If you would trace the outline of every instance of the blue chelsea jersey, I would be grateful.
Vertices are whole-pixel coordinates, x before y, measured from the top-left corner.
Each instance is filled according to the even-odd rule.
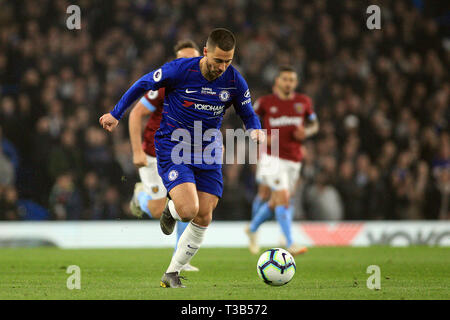
[[[200,70],[200,57],[193,58],[180,58],[167,63],[160,68],[145,75],[134,84],[122,97],[111,113],[116,119],[120,119],[128,107],[148,90],[156,90],[165,86],[165,95],[163,115],[160,127],[154,139],[158,140],[171,137],[173,131],[179,128],[188,130],[194,138],[194,123],[200,120],[202,134],[209,129],[220,129],[225,110],[233,105],[237,113],[243,121],[246,129],[260,129],[261,125],[258,117],[253,110],[250,92],[247,84],[241,75],[233,66],[229,66],[221,76],[212,81],[208,81],[202,74]],[[197,122],[197,129],[200,122]],[[211,142],[203,142],[206,144]]]
[[[161,131],[165,134],[169,134],[174,130],[166,127],[191,129],[194,121],[202,121],[203,129],[220,128],[225,110],[232,105],[243,121],[247,129],[261,129],[260,121],[253,110],[250,93],[246,82],[240,74],[233,66],[229,66],[221,76],[213,81],[209,81],[201,74],[199,62],[202,57],[180,58],[167,63],[160,68],[145,75],[140,79],[124,94],[111,113],[116,119],[120,119],[128,107],[148,90],[157,90],[162,87],[166,88],[163,120],[161,124]]]

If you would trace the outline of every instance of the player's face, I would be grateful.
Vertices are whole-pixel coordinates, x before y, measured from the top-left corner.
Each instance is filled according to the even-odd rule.
[[[275,87],[284,94],[288,95],[295,91],[296,88],[298,84],[298,81],[297,74],[294,72],[289,71],[285,71],[280,73],[280,74],[276,79],[275,83]]]
[[[224,51],[218,47],[212,48],[204,47],[204,55],[207,59],[206,60],[206,65],[208,74],[210,78],[214,79],[220,77],[230,65],[232,61],[234,54],[234,48],[229,51]]]
[[[196,49],[192,48],[184,48],[176,52],[176,58],[191,58],[200,56],[200,54]]]

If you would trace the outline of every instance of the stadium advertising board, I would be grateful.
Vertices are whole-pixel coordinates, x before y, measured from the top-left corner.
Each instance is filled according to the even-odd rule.
[[[0,223],[0,246],[25,246],[52,245],[64,248],[123,248],[154,247],[170,247],[174,244],[172,237],[163,237],[160,231],[159,223],[154,221],[143,221],[117,222],[112,221],[108,222],[14,222]],[[295,222],[293,228],[294,238],[297,242],[307,246],[368,246],[375,245],[398,246],[424,245],[431,246],[450,246],[450,223],[442,221],[423,221],[403,222],[392,221],[388,222],[309,222],[305,223]],[[205,240],[205,246],[212,247],[245,247],[249,243],[244,231],[247,222],[229,222],[215,221],[211,226]],[[259,232],[260,245],[265,246],[274,246],[283,245],[283,240],[279,226],[276,222],[269,222],[262,226]]]

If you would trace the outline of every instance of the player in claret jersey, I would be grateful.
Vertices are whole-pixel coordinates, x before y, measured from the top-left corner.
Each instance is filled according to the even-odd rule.
[[[267,141],[271,141],[270,134],[273,129],[279,129],[279,155],[271,155],[272,148],[268,148],[267,153],[262,154],[257,167],[256,179],[259,184],[258,194],[255,198],[252,209],[252,220],[246,231],[250,240],[249,250],[255,255],[259,252],[256,236],[257,230],[262,223],[275,215],[285,237],[287,250],[294,255],[306,252],[306,248],[295,245],[292,238],[291,227],[294,209],[290,202],[290,197],[294,192],[299,176],[302,158],[301,145],[303,140],[317,133],[319,128],[318,119],[313,110],[312,101],[308,96],[295,92],[298,82],[297,74],[291,66],[284,66],[279,69],[273,89],[275,93],[259,98],[254,106],[256,112],[261,118],[263,126],[267,131],[268,136]]]
[[[171,198],[165,208],[160,219],[161,230],[166,234],[172,234],[176,220],[189,223],[179,240],[176,251],[167,270],[162,277],[160,285],[164,287],[184,287],[180,279],[179,273],[198,251],[203,241],[205,233],[212,219],[212,214],[223,192],[222,169],[222,142],[220,130],[225,110],[232,106],[241,118],[253,141],[264,142],[265,136],[258,117],[253,110],[250,92],[246,82],[240,74],[231,64],[234,54],[236,39],[229,30],[218,28],[211,32],[203,49],[204,56],[186,59],[181,58],[170,62],[142,77],[125,93],[112,111],[100,117],[99,121],[104,129],[111,131],[118,125],[119,120],[130,105],[147,91],[165,87],[164,109],[160,126],[155,135],[155,143],[158,171]]]
[[[136,217],[141,218],[145,212],[150,218],[159,219],[165,207],[167,200],[167,191],[158,173],[154,141],[155,134],[160,125],[162,115],[165,92],[165,88],[161,88],[157,91],[150,91],[145,94],[133,108],[129,117],[129,132],[133,155],[133,162],[138,169],[140,177],[142,182],[136,183],[132,200],[130,202],[130,207],[131,211]],[[174,52],[177,58],[190,58],[200,56],[200,52],[196,44],[190,40],[182,40],[175,45]],[[178,221],[176,234],[177,238],[177,244],[181,235],[187,226],[187,222]],[[184,271],[198,271],[199,269],[188,263],[183,268]],[[149,117],[145,127],[142,142],[142,119]]]

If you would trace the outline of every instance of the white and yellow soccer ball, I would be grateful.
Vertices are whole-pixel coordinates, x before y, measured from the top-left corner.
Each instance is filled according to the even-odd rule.
[[[257,262],[257,272],[259,276],[266,284],[274,286],[281,286],[286,284],[291,281],[296,271],[296,266],[295,261],[292,255],[287,251],[281,248],[274,248],[264,251]]]

